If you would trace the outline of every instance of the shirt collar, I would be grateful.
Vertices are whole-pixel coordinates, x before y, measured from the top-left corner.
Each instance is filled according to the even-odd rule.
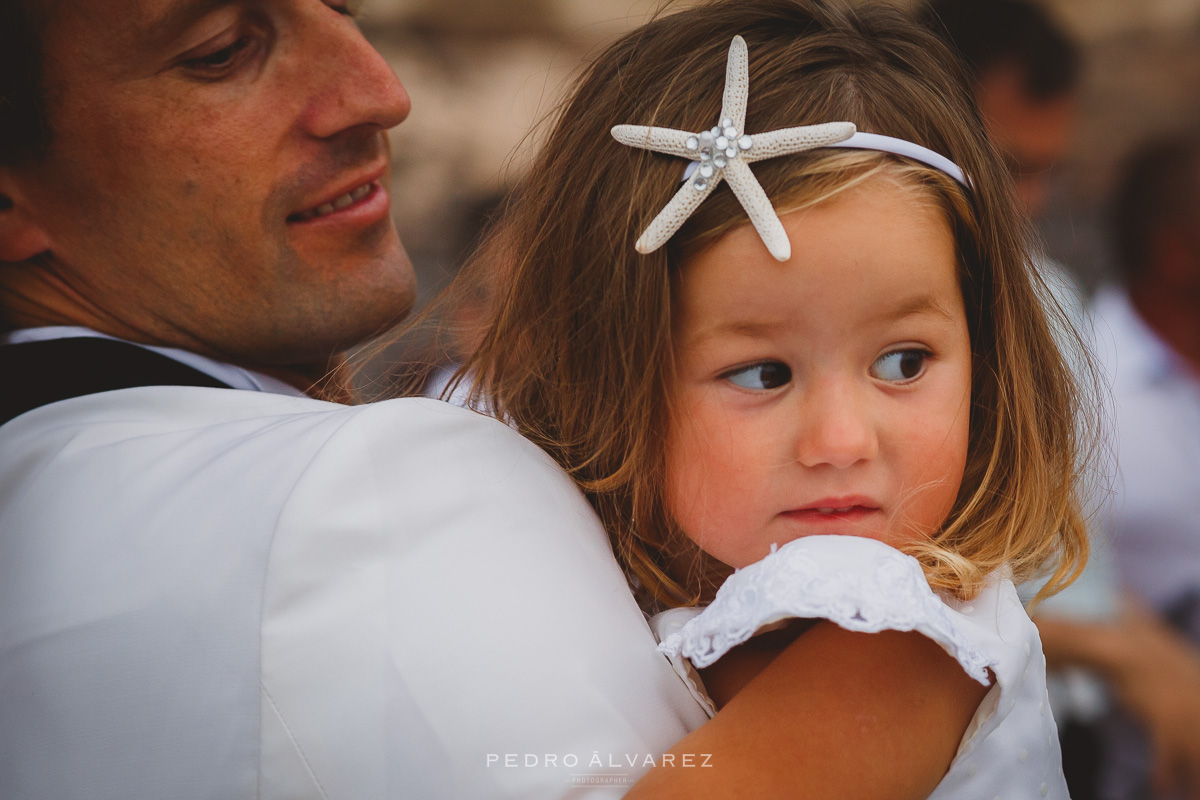
[[[304,393],[292,386],[276,378],[180,349],[147,345],[118,338],[83,327],[67,326],[49,326],[21,329],[0,335],[0,344],[18,344],[68,338],[100,338],[125,342],[165,356],[216,379],[234,389],[303,397]]]

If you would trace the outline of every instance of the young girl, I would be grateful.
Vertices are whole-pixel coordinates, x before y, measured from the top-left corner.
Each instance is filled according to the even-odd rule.
[[[617,41],[583,76],[490,246],[510,273],[481,346],[458,374],[472,376],[474,400],[537,443],[574,477],[602,519],[637,591],[679,672],[709,710],[758,708],[757,742],[770,746],[761,786],[820,787],[836,796],[990,797],[1066,797],[1036,632],[1012,587],[1053,562],[1048,592],[1070,580],[1087,551],[1074,485],[1077,467],[1076,391],[1044,317],[1008,180],[944,48],[893,9],[831,7],[815,0],[724,0],[658,19]],[[884,634],[870,641],[895,648],[876,678],[860,681],[864,698],[891,679],[930,707],[861,709],[854,688],[831,689],[850,723],[805,739],[770,738],[775,713],[762,698],[776,655],[805,652],[796,680],[838,682],[812,665],[854,664],[824,619],[852,632],[918,631],[958,661],[912,646],[912,635]],[[826,763],[781,759],[787,741],[803,741],[833,761],[857,747],[852,731],[896,725],[895,750],[857,756],[875,769],[844,769],[822,784]],[[680,778],[661,768],[647,780],[715,780],[713,769]],[[907,716],[929,722],[915,737],[901,726]],[[680,654],[706,669],[701,682]]]

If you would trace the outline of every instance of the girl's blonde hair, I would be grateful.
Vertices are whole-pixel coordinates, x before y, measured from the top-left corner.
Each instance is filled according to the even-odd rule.
[[[1081,431],[1076,384],[1047,320],[1048,301],[1026,247],[1030,240],[1001,160],[991,146],[959,70],[940,41],[892,8],[835,6],[815,0],[721,0],[656,19],[613,43],[582,75],[534,164],[473,268],[475,277],[502,268],[507,277],[496,291],[493,322],[458,374],[474,381],[472,397],[543,448],[579,483],[607,529],[619,559],[648,599],[667,605],[695,603],[721,575],[678,530],[664,501],[664,444],[673,385],[672,283],[689,255],[747,219],[728,187],[722,184],[665,247],[647,256],[634,252],[634,240],[678,188],[682,160],[620,146],[608,132],[617,123],[649,124],[688,130],[706,130],[719,116],[729,41],[737,33],[746,39],[750,55],[749,133],[848,119],[862,130],[907,139],[950,157],[971,177],[969,192],[938,171],[878,152],[823,150],[757,163],[754,172],[781,214],[822,200],[876,175],[891,176],[941,205],[956,237],[974,360],[968,463],[953,511],[932,538],[905,548],[920,560],[932,585],[970,598],[988,573],[1007,564],[1019,582],[1048,562],[1057,563],[1044,592],[1056,591],[1075,577],[1086,555],[1087,541],[1076,488]],[[685,556],[700,565],[686,586],[672,577]]]

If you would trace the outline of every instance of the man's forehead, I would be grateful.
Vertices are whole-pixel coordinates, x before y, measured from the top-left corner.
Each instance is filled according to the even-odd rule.
[[[115,52],[132,46],[140,51],[149,51],[165,46],[203,16],[219,8],[237,4],[238,0],[38,0],[47,11],[47,18],[52,28],[72,36],[78,36],[85,32],[92,34]]]
[[[234,4],[234,0],[136,0],[142,5],[148,7],[139,19],[139,28],[147,46],[158,47],[167,45],[205,15],[217,9]]]

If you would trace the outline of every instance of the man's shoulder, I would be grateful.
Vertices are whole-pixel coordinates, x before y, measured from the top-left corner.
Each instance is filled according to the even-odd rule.
[[[431,538],[448,528],[458,529],[464,519],[472,518],[485,528],[510,530],[512,536],[533,537],[567,524],[608,545],[590,506],[572,479],[540,448],[503,423],[491,417],[441,401],[424,398],[404,398],[355,407],[350,414],[337,415],[336,434],[328,435],[313,455],[290,503],[307,517],[321,513],[314,502],[326,509],[335,507],[320,498],[341,497],[344,503],[374,509],[397,524]]]
[[[308,398],[239,390],[193,386],[147,386],[95,393],[66,399],[36,408],[15,418],[0,429],[9,436],[40,435],[62,429],[83,429],[106,426],[176,429],[211,426],[258,419],[269,420],[284,416],[332,410],[341,407]]]
[[[240,486],[270,484],[278,501],[308,472],[333,473],[347,495],[371,502],[377,482],[387,487],[432,482],[466,493],[502,481],[507,487],[530,482],[520,476],[533,472],[535,483],[563,481],[541,451],[496,420],[444,403],[422,398],[397,399],[361,406],[347,406],[304,398],[243,391],[190,387],[143,387],[80,397],[38,408],[0,427],[0,473],[13,485],[32,479],[92,483],[100,465],[141,478],[125,490],[125,496],[151,490],[154,475],[202,480],[229,493],[224,501],[236,504]]]
[[[376,457],[416,458],[429,465],[445,465],[459,474],[459,480],[469,480],[473,475],[485,480],[527,470],[542,473],[561,473],[560,469],[541,449],[511,428],[493,417],[443,401],[420,397],[384,401],[358,407],[353,419],[347,421],[347,435],[355,431],[364,437],[361,442]]]
[[[426,472],[451,472],[458,483],[470,482],[474,476],[485,482],[496,475],[509,477],[525,468],[541,473],[558,470],[542,451],[496,419],[429,398],[402,398],[351,407],[309,398],[213,388],[162,386],[119,390],[65,400],[29,412],[0,427],[0,439],[6,452],[31,455],[59,453],[68,441],[74,454],[101,447],[109,455],[156,454],[162,447],[195,452],[232,453],[252,442],[266,463],[279,459],[294,461],[301,450],[315,460],[355,463],[358,469],[392,472],[410,463]]]
[[[409,434],[423,440],[431,433],[468,432],[513,443],[521,438],[496,421],[442,402],[421,398],[402,398],[365,405],[349,406],[306,397],[219,388],[180,386],[148,386],[93,394],[64,400],[25,413],[0,428],[9,439],[36,438],[59,432],[69,432],[73,435],[90,430],[115,429],[140,437],[154,432],[192,431],[199,434],[207,431],[217,435],[242,434],[291,425],[297,428],[315,425],[335,429],[351,422],[377,427],[377,434],[384,437]]]

